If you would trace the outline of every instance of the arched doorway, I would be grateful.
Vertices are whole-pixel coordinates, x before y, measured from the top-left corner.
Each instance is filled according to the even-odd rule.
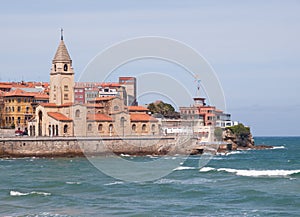
[[[39,111],[38,116],[38,136],[42,136],[42,118],[43,116],[42,111]]]

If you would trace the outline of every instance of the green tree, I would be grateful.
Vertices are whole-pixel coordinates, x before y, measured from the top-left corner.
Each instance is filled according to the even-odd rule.
[[[150,103],[147,107],[152,114],[160,114],[164,116],[164,117],[173,118],[179,118],[179,116],[180,116],[178,112],[176,112],[174,108],[171,104],[163,102],[164,101],[160,101],[158,102]]]
[[[250,134],[251,134],[250,129],[249,127],[245,127],[244,125],[240,123],[240,124],[230,127],[227,128],[230,129],[233,134],[235,134],[238,139],[243,139],[241,140],[248,138]]]

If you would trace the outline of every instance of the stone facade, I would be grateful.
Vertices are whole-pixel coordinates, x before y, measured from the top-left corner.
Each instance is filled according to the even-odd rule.
[[[160,133],[158,121],[148,114],[148,109],[140,106],[127,106],[127,95],[121,94],[119,92],[123,93],[126,86],[133,101],[136,94],[136,82],[135,78],[129,78],[128,82],[116,86],[116,91],[120,94],[114,95],[107,95],[90,99],[88,103],[84,104],[74,103],[74,72],[72,66],[72,61],[62,38],[53,60],[50,75],[50,94],[49,103],[43,103],[38,106],[35,111],[34,118],[28,123],[29,133],[30,136],[61,136],[68,137],[73,136],[80,137],[85,136],[89,137],[110,136],[117,136],[122,137],[134,135],[138,136],[157,135]]]

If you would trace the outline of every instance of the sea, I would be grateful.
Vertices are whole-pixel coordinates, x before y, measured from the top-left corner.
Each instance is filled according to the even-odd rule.
[[[97,167],[87,158],[82,157],[68,158],[26,158],[16,159],[12,158],[0,159],[0,216],[56,217],[79,216],[273,216],[300,216],[300,137],[255,137],[256,144],[261,144],[275,146],[268,150],[246,150],[220,154],[211,157],[207,160],[203,160],[203,156],[163,156],[165,162],[177,162],[173,169],[167,174],[152,180],[131,180],[112,177]],[[126,161],[139,162],[154,161],[160,158],[159,156],[129,156],[125,155],[121,157]],[[95,162],[99,158],[109,161],[110,165],[114,163],[114,157],[94,157]],[[144,173],[155,173],[159,166],[144,169]],[[125,175],[128,171],[121,168],[119,172]]]

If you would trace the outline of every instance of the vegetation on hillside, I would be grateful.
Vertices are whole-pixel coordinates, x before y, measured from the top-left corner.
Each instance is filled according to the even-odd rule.
[[[171,104],[163,102],[164,101],[157,101],[159,102],[150,103],[147,107],[152,114],[159,114],[167,118],[179,118],[180,116],[181,115],[177,112],[176,112],[174,108]]]
[[[248,138],[250,136],[251,132],[250,133],[250,128],[243,125],[243,124],[240,123],[237,125],[226,128],[228,129],[239,139],[243,139],[241,140]]]

